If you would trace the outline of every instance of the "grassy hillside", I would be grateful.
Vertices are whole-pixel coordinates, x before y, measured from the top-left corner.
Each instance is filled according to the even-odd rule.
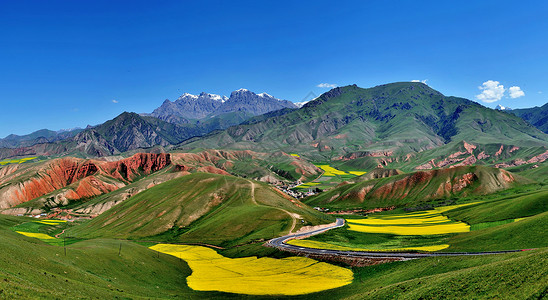
[[[448,242],[451,246],[447,251],[486,251],[486,249],[495,250],[524,249],[544,247],[548,247],[548,241],[546,238],[546,233],[548,230],[548,211],[537,215],[525,218],[519,221],[475,231],[460,234],[450,238]]]
[[[522,109],[517,109],[505,111],[506,112],[517,116],[523,119],[539,129],[544,132],[548,134],[548,103],[542,105],[544,106]]]
[[[470,166],[468,167],[458,167],[447,169],[423,171],[370,180],[344,185],[329,191],[304,199],[305,203],[312,206],[320,206],[334,209],[357,208],[364,208],[368,209],[393,206],[417,206],[432,200],[439,200],[444,201],[466,196],[487,194],[514,186],[520,183],[528,183],[527,179],[512,174],[503,170],[478,166]]]
[[[141,239],[145,238],[161,241],[171,241],[215,244],[219,246],[230,246],[269,238],[294,230],[303,225],[312,225],[330,221],[330,219],[295,200],[288,198],[265,184],[235,177],[215,174],[196,173],[169,181],[151,188],[132,197],[102,214],[85,225],[72,228],[68,231],[70,235],[84,238],[99,237],[108,237]]]
[[[171,298],[175,297],[192,298],[197,297],[196,293],[186,286],[184,278],[192,273],[186,264],[173,257],[166,255],[158,255],[147,248],[130,242],[101,239],[81,242],[67,246],[67,253],[65,257],[63,247],[48,245],[39,240],[18,234],[7,228],[29,220],[23,218],[19,218],[0,215],[0,298],[9,299],[24,299],[53,298],[64,299],[81,297],[109,299],[116,298]],[[121,246],[121,254],[117,255]],[[208,293],[203,293],[202,297]]]
[[[299,299],[470,299],[543,299],[548,292],[546,285],[548,278],[548,248],[538,250],[513,254],[494,255],[471,257],[437,257],[383,264],[374,266],[359,268],[354,268],[354,282],[350,285],[335,290],[311,294]]]

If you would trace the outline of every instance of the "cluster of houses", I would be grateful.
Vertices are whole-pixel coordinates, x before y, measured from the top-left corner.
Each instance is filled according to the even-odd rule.
[[[293,189],[303,183],[299,179],[298,181],[288,184],[283,183],[279,185],[276,185],[276,188],[288,195],[294,198],[299,199],[304,198],[308,196],[314,195],[318,193],[318,190],[314,188],[304,189],[299,190]]]

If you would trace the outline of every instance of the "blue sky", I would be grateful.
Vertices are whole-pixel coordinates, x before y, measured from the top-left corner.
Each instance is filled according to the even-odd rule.
[[[0,7],[0,99],[3,111],[0,126],[0,138],[12,133],[25,134],[43,128],[58,129],[102,123],[124,111],[150,112],[167,98],[175,100],[180,94],[206,92],[227,95],[239,88],[268,93],[278,98],[299,102],[311,92],[318,95],[330,89],[317,86],[323,83],[337,85],[358,84],[361,88],[399,81],[423,80],[444,94],[464,97],[492,107],[498,104],[515,108],[539,106],[548,101],[548,2],[482,1],[312,1],[41,1],[1,1]]]

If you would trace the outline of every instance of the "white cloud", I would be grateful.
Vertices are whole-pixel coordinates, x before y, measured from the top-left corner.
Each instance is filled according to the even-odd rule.
[[[425,80],[411,80],[411,82],[420,82],[424,84],[426,84],[426,83],[428,79],[423,79]]]
[[[321,83],[317,85],[317,87],[324,88],[333,88],[337,87],[337,84]]]
[[[538,94],[542,94],[543,92],[542,91],[538,91]]]
[[[521,88],[517,86],[513,86],[509,88],[509,96],[514,99],[515,98],[517,98],[525,96],[525,94],[521,89]]]
[[[114,99],[113,98],[112,103],[118,103],[118,101]]]
[[[481,101],[486,103],[490,103],[498,101],[502,99],[506,90],[502,84],[498,81],[488,80],[478,87],[482,91],[480,95],[476,95],[476,98]]]

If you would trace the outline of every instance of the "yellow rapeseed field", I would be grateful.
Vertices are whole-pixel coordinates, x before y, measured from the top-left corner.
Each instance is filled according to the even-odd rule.
[[[187,279],[188,286],[195,290],[202,291],[217,291],[253,295],[301,295],[344,286],[352,282],[353,274],[351,270],[344,268],[302,257],[292,257],[281,259],[248,257],[231,259],[221,255],[212,249],[200,246],[160,244],[150,247],[150,249],[171,255],[185,260],[193,271]]]
[[[24,163],[24,162],[32,160],[38,158],[36,157],[26,157],[28,158],[14,159],[0,161],[0,165],[13,164],[17,164]]]
[[[455,205],[436,208],[432,210],[417,212],[387,215],[377,215],[369,216],[364,219],[348,219],[349,230],[370,233],[380,233],[402,235],[431,235],[466,232],[470,231],[470,226],[463,222],[453,221],[442,215],[441,213],[449,210],[468,205],[475,204],[470,202],[469,204]]]
[[[358,232],[375,233],[391,234],[400,235],[431,235],[466,232],[470,231],[470,226],[464,223],[460,222],[456,222],[453,224],[427,225],[405,226],[373,226],[361,225],[349,224],[349,230],[360,231]]]
[[[40,239],[45,240],[51,239],[55,239],[55,238],[46,234],[40,233],[33,233],[29,232],[15,231],[18,233],[26,236]]]
[[[290,154],[291,156],[296,157],[300,157],[300,155],[298,154]]]
[[[332,167],[329,165],[316,165],[319,167],[323,170],[324,170],[324,176],[330,176],[332,177],[338,175],[347,175],[347,173],[345,172]]]
[[[291,240],[286,243],[297,246],[310,248],[323,249],[333,250],[352,251],[364,251],[368,252],[383,251],[381,252],[392,251],[402,252],[409,251],[429,251],[427,252],[443,250],[450,246],[447,244],[433,245],[427,246],[405,247],[400,248],[378,249],[370,249],[351,247],[336,245],[328,243],[316,241],[304,240]]]
[[[360,171],[349,171],[347,172],[353,175],[360,176],[367,173],[368,172]]]
[[[47,225],[57,225],[68,222],[64,220],[41,220],[39,221],[35,221],[33,222]]]

